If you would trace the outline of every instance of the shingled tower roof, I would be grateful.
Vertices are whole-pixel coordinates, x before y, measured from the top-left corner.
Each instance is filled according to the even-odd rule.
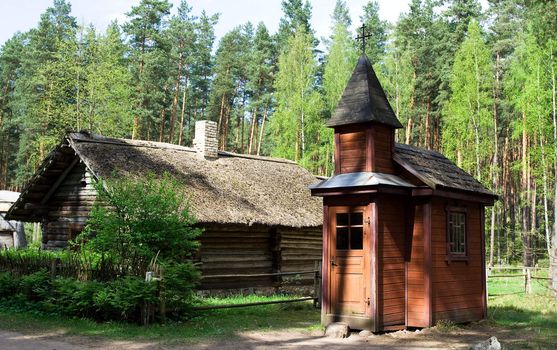
[[[396,128],[403,128],[392,109],[389,103],[382,87],[377,77],[367,56],[364,54],[359,59],[356,67],[331,118],[327,123],[327,126],[334,127],[352,124],[368,122],[375,122],[387,125]]]

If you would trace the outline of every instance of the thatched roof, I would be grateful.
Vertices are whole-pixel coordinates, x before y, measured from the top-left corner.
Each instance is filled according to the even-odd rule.
[[[471,175],[466,172],[440,153],[404,144],[395,144],[395,150],[393,158],[396,162],[432,189],[440,189],[445,188],[471,192],[493,196],[496,196],[487,189]]]
[[[402,126],[397,118],[390,105],[382,87],[377,77],[367,56],[364,54],[359,59],[357,64],[338,104],[329,121],[327,122],[327,126],[334,127],[345,125],[368,122],[375,122],[388,125],[394,128],[402,128]]]
[[[39,185],[39,179],[44,178],[47,172],[65,167],[55,157],[66,157],[63,164],[69,164],[72,160],[63,154],[72,154],[85,164],[86,168],[94,175],[101,178],[110,178],[114,176],[126,176],[141,177],[151,172],[160,175],[167,171],[182,184],[192,210],[199,222],[210,223],[258,224],[297,227],[314,227],[322,225],[322,203],[320,199],[311,197],[307,187],[316,181],[316,177],[293,162],[287,160],[237,154],[226,152],[219,152],[219,158],[215,160],[199,159],[194,149],[165,143],[120,139],[114,139],[86,133],[71,133],[45,162],[23,192],[21,197],[9,213],[13,217],[22,216],[27,210],[25,203],[40,203],[41,197],[37,198],[39,191],[32,189]]]

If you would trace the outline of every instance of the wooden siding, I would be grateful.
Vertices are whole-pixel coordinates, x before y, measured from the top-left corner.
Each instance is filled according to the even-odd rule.
[[[404,206],[400,205],[400,199],[396,197],[381,197],[378,202],[379,214],[379,230],[378,234],[379,242],[378,252],[379,256],[378,283],[378,306],[380,318],[379,324],[383,327],[405,324],[405,263],[404,259],[405,251],[405,238],[406,224],[403,218],[405,217]]]
[[[339,137],[340,147],[340,173],[361,172],[366,171],[366,133],[365,129],[360,131],[348,131],[340,133]]]
[[[335,130],[335,141],[336,145],[335,160],[336,174],[368,171],[375,172],[395,174],[393,158],[394,129],[381,124],[369,123],[371,124],[342,127]]]
[[[276,228],[259,225],[248,226],[242,225],[213,225],[204,226],[204,231],[200,238],[201,246],[198,256],[201,270],[203,276],[265,273],[306,271],[313,270],[315,266],[315,262],[321,259],[322,240],[321,235],[321,227],[306,229],[284,228]],[[255,277],[253,278],[229,278],[219,279],[205,278],[202,283],[201,289],[230,289],[280,286],[281,277]],[[313,285],[313,276],[309,275],[283,277],[282,281],[294,286],[298,285],[302,286]]]
[[[457,205],[466,207],[467,213],[468,261],[447,261],[446,246],[446,205],[455,205],[455,202],[434,197],[432,205],[432,251],[433,323],[446,318],[455,322],[465,322],[483,319],[483,273],[484,269],[482,265],[481,228],[482,221],[480,217],[481,209],[479,203],[462,202],[456,203]]]
[[[84,163],[77,163],[53,194],[46,205],[49,208],[45,219],[43,222],[43,244],[46,249],[62,248],[67,245],[68,240],[72,239],[81,232],[84,227],[90,211],[96,198],[96,191],[93,185],[93,177],[86,169]]]
[[[406,278],[407,284],[407,326],[412,327],[427,327],[426,309],[425,286],[424,272],[425,268],[424,249],[424,204],[416,204],[414,207],[413,220],[410,224],[412,228],[410,232],[411,236],[407,241],[407,274]]]
[[[373,124],[371,127],[373,131],[374,159],[374,163],[372,166],[372,171],[382,173],[394,174],[394,165],[392,157],[393,153],[392,153],[394,138],[394,130],[390,127],[379,124]]]

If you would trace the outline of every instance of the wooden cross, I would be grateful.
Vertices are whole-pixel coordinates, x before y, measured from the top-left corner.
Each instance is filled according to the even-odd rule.
[[[373,35],[369,34],[366,34],[365,31],[366,26],[363,23],[361,29],[362,33],[361,35],[356,37],[356,40],[362,40],[362,54],[365,54],[366,40],[366,38],[369,38]]]

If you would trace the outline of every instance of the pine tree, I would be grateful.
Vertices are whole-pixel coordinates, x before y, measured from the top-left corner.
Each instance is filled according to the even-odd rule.
[[[21,130],[16,164],[17,168],[16,183],[21,184],[33,173],[38,165],[50,150],[58,141],[67,128],[75,128],[75,119],[70,115],[72,111],[65,106],[67,102],[75,99],[75,91],[71,85],[70,80],[74,78],[71,71],[74,64],[71,58],[63,56],[69,52],[70,46],[75,46],[76,34],[77,27],[75,18],[70,15],[71,6],[63,0],[55,0],[52,7],[48,8],[41,16],[38,27],[29,31],[25,50],[21,58],[18,81],[15,87],[13,99],[11,104],[14,112],[14,120],[18,123]],[[69,67],[65,67],[65,63],[69,63]]]
[[[24,43],[26,35],[17,33],[6,42],[0,50],[0,188],[14,188],[15,167],[13,166],[18,149],[20,130],[12,107],[12,103],[14,96],[14,88],[19,76],[18,71],[21,65],[21,59],[25,48]]]
[[[320,117],[321,109],[321,99],[315,88],[315,82],[317,63],[312,52],[312,36],[306,33],[301,25],[293,36],[289,39],[287,49],[280,55],[278,64],[279,68],[275,84],[277,104],[277,109],[272,118],[270,128],[274,147],[272,153],[275,156],[291,159],[316,172],[324,160],[321,148],[323,142],[328,142],[321,136],[321,130],[323,126],[323,122]]]
[[[108,27],[104,35],[96,35],[94,28],[89,29],[87,49],[87,63],[84,69],[84,79],[81,108],[82,127],[99,134],[116,137],[130,137],[133,123],[133,105],[131,99],[133,94],[131,74],[128,69],[128,61],[125,56],[127,48],[123,42],[119,25],[114,21]]]
[[[253,49],[249,64],[249,87],[252,92],[251,103],[250,101],[251,119],[248,143],[248,153],[260,154],[263,140],[265,122],[269,114],[273,107],[273,91],[274,77],[276,69],[276,48],[268,31],[263,22],[259,22],[253,40]]]
[[[332,14],[331,18],[333,22],[333,28],[335,28],[338,24],[342,24],[347,30],[352,24],[352,20],[347,6],[345,0],[337,0]]]
[[[182,0],[178,9],[178,14],[172,17],[167,34],[169,42],[171,47],[170,56],[171,67],[170,76],[172,80],[172,100],[171,115],[169,125],[168,141],[172,143],[177,139],[181,144],[183,133],[185,112],[188,94],[188,86],[190,82],[196,42],[195,23],[196,18],[190,15],[192,9],[185,0]],[[180,125],[176,127],[177,120],[180,119]],[[181,111],[178,110],[181,101]],[[176,136],[176,129],[179,131]],[[180,118],[177,117],[180,112]]]
[[[282,0],[282,5],[283,17],[280,19],[278,32],[276,34],[276,39],[279,53],[280,53],[287,48],[289,38],[294,35],[299,27],[302,27],[305,32],[312,37],[312,44],[314,48],[318,45],[318,41],[315,37],[310,23],[312,12],[312,8],[310,2],[307,0]]]
[[[191,104],[192,109],[188,116],[188,134],[186,139],[190,141],[192,137],[191,131],[194,129],[190,126],[197,120],[204,119],[207,117],[207,106],[209,102],[209,96],[211,89],[211,81],[215,62],[212,53],[215,38],[214,27],[218,21],[219,14],[209,15],[203,10],[195,28],[196,43],[194,47],[195,51],[192,60],[192,76],[191,81],[192,85]]]
[[[134,120],[132,134],[132,139],[141,137],[149,139],[153,128],[156,123],[158,114],[162,107],[162,102],[165,89],[163,85],[168,82],[163,70],[167,62],[169,48],[164,38],[163,31],[166,26],[166,18],[170,12],[171,4],[166,0],[142,0],[139,5],[133,7],[127,14],[129,21],[124,27],[124,31],[128,35],[132,58],[133,80],[132,84],[136,87],[135,97]]]
[[[357,51],[354,40],[350,36],[350,34],[343,23],[337,23],[332,36],[329,51],[325,59],[323,81],[323,92],[325,119],[330,118],[340,99],[357,61]],[[333,170],[332,161],[334,152],[333,148],[334,144],[332,129],[322,128],[322,142],[325,149],[324,173],[328,174]]]
[[[388,22],[380,19],[379,14],[379,6],[377,1],[371,0],[363,7],[363,15],[360,19],[366,27],[366,32],[372,35],[370,38],[366,39],[366,44],[365,51],[372,64],[378,63],[382,58],[385,51],[385,46],[387,38],[387,34]]]
[[[451,83],[452,95],[444,111],[444,119],[445,125],[443,142],[445,154],[456,161],[457,165],[471,173],[479,180],[486,179],[486,173],[481,169],[488,169],[492,155],[492,147],[493,121],[491,113],[492,105],[493,75],[493,68],[490,51],[481,35],[479,24],[475,21],[471,21],[468,28],[467,37],[456,54]]]

